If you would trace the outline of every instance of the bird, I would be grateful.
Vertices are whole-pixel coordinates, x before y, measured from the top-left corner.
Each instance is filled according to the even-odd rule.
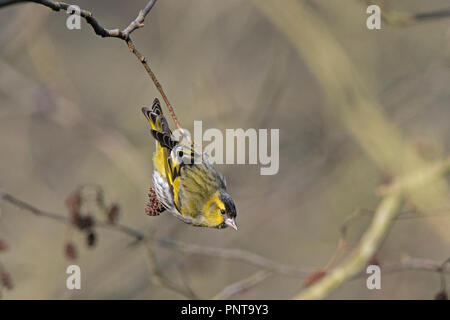
[[[195,150],[193,143],[188,144],[182,143],[183,139],[177,141],[173,136],[166,119],[163,114],[159,100],[155,98],[151,108],[142,106],[142,111],[151,126],[150,133],[156,141],[156,149],[153,156],[153,181],[154,191],[158,200],[162,206],[163,211],[167,211],[182,221],[193,226],[221,229],[230,227],[237,231],[236,217],[237,213],[235,205],[227,190],[225,177],[215,169],[206,153],[201,154]]]

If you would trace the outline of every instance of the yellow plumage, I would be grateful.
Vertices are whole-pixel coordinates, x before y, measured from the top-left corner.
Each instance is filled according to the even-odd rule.
[[[156,139],[156,148],[153,158],[154,169],[153,180],[156,196],[166,210],[186,223],[196,226],[223,228],[230,226],[237,230],[235,221],[236,217],[236,209],[233,201],[226,191],[226,184],[223,176],[216,171],[205,154],[200,155],[190,146],[186,146],[173,139],[166,120],[163,115],[159,100],[155,99],[152,108],[141,108],[144,114],[150,123],[152,136]]]

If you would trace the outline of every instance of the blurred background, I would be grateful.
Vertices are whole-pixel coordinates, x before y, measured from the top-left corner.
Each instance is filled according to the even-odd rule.
[[[310,20],[286,16],[293,1],[275,1],[262,7],[257,1],[159,0],[145,21],[145,27],[134,32],[132,37],[137,48],[146,57],[164,88],[182,125],[192,131],[194,120],[203,120],[203,128],[280,128],[280,171],[274,176],[261,176],[258,165],[223,165],[219,168],[227,178],[228,188],[237,206],[239,231],[192,228],[169,215],[149,217],[144,212],[148,189],[151,185],[153,142],[140,108],[160,96],[143,68],[121,40],[97,37],[83,19],[81,30],[69,30],[65,27],[67,15],[36,4],[23,4],[0,9],[0,191],[8,192],[44,210],[67,215],[65,198],[80,185],[97,184],[104,189],[106,201],[119,203],[121,208],[120,222],[145,233],[152,231],[158,237],[223,248],[238,248],[254,252],[281,263],[313,270],[324,266],[334,252],[342,223],[356,208],[374,209],[381,198],[375,192],[378,186],[392,178],[403,159],[396,155],[396,164],[384,166],[390,158],[377,159],[379,145],[397,148],[384,128],[367,128],[367,123],[387,123],[424,162],[439,159],[448,154],[450,146],[450,97],[448,86],[450,79],[450,19],[433,20],[401,27],[382,24],[382,30],[372,31],[366,28],[366,2],[354,0],[319,0],[301,1]],[[4,299],[179,299],[183,296],[151,280],[146,247],[142,246],[128,247],[130,240],[125,234],[99,229],[95,248],[87,248],[83,234],[51,220],[35,217],[2,201],[0,221],[0,238],[8,242],[9,250],[0,253],[0,261],[13,279],[14,289],[2,291]],[[155,246],[154,251],[160,271],[177,283],[186,283],[199,298],[211,298],[231,283],[252,275],[258,269],[245,263],[216,258],[188,255]],[[397,220],[377,255],[379,263],[397,262],[405,255],[443,261],[450,255],[450,216]],[[332,299],[431,299],[440,288],[439,274],[414,271],[382,275],[382,290],[367,290],[365,278],[349,281],[331,294]],[[77,1],[73,3],[91,12],[105,28],[125,28],[147,1]],[[232,297],[238,299],[288,299],[302,290],[303,279],[274,275],[250,289]],[[367,112],[350,121],[339,95],[342,90],[326,88],[330,83],[363,88],[369,109],[382,115],[382,120],[372,119]],[[448,9],[448,0],[389,0],[390,9],[412,13]],[[66,267],[74,262],[82,269],[82,290],[66,290]],[[355,245],[370,221],[370,216],[355,220],[349,229],[348,242]],[[77,261],[71,262],[63,253],[69,234],[79,251]],[[360,136],[378,133],[372,150],[371,143]],[[283,21],[297,21],[297,26],[283,29]],[[320,61],[324,61],[337,68],[329,69]],[[330,50],[307,51],[329,46]],[[343,70],[350,64],[354,73]],[[279,8],[267,14],[271,5]]]

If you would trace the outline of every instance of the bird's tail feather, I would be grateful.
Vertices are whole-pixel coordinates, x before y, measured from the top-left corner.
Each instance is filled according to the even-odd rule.
[[[161,106],[159,101],[156,97],[151,108],[145,107],[141,108],[143,113],[149,122],[151,126],[151,133],[154,138],[158,141],[160,145],[169,149],[171,151],[178,142],[171,138],[171,131],[168,125],[167,121],[162,112]]]

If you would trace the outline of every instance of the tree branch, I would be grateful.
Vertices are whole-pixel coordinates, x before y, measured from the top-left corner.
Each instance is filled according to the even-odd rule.
[[[149,238],[146,242],[147,256],[147,260],[150,272],[151,279],[155,284],[173,291],[179,294],[188,299],[197,299],[198,297],[188,288],[183,287],[179,285],[163,274],[159,269],[154,251],[153,244],[153,240]]]
[[[259,255],[251,252],[239,249],[232,249],[203,246],[166,239],[156,237],[152,237],[152,241],[157,245],[164,248],[174,250],[185,254],[224,258],[225,259],[240,261],[252,265],[268,270],[270,270],[281,275],[295,277],[303,277],[309,274],[311,270],[281,264]],[[0,192],[0,200],[7,202],[20,209],[22,209],[38,217],[48,218],[64,224],[72,224],[72,221],[66,216],[42,210],[6,192]],[[97,221],[94,226],[104,229],[116,231],[135,239],[135,243],[139,243],[148,238],[145,234],[137,230],[121,224],[113,224]]]
[[[428,12],[416,13],[409,13],[401,11],[394,10],[384,5],[381,1],[366,0],[366,4],[376,4],[380,7],[382,12],[381,17],[386,23],[393,26],[397,26],[401,27],[408,26],[421,22],[446,18],[450,18],[450,8],[441,9],[433,11]]]
[[[250,289],[267,279],[270,275],[274,274],[270,271],[266,270],[260,270],[246,278],[231,284],[227,286],[212,298],[212,300],[223,300],[228,299],[236,294],[241,293]]]
[[[390,263],[382,264],[382,273],[393,273],[405,271],[409,270],[416,271],[420,271],[435,272],[439,273],[441,272],[446,274],[450,273],[450,266],[448,263],[444,263],[430,259],[410,257],[407,257],[402,261],[398,263]],[[364,273],[365,277],[367,275]]]
[[[400,210],[402,199],[407,196],[421,212],[448,204],[448,185],[442,173],[447,171],[445,160],[434,168],[418,154],[388,119],[370,87],[365,84],[360,74],[339,43],[335,40],[328,27],[314,12],[296,0],[285,0],[281,6],[267,0],[253,0],[254,4],[292,44],[322,88],[327,99],[327,107],[340,119],[342,123],[373,161],[385,172],[396,178],[400,177],[401,188],[396,187],[386,195],[379,205],[369,228],[362,238],[359,245],[349,257],[339,266],[294,298],[303,299],[324,298],[345,281],[359,273],[375,252]],[[449,233],[438,224],[434,226],[445,235]]]
[[[401,208],[402,197],[397,194],[384,198],[377,209],[372,222],[362,238],[358,246],[347,260],[316,283],[309,287],[303,292],[294,297],[294,299],[321,299],[325,297],[334,289],[350,278],[358,274],[362,268],[366,265],[368,260],[374,255],[377,249]]]
[[[371,224],[361,239],[359,244],[348,259],[338,267],[332,271],[315,284],[296,296],[295,299],[320,299],[325,297],[335,288],[347,280],[358,274],[376,252],[381,243],[400,211],[403,197],[411,192],[427,186],[433,181],[437,180],[450,170],[450,161],[446,159],[416,171],[411,174],[400,177],[392,183],[392,187],[387,189],[385,196],[376,210]]]
[[[89,11],[81,9],[80,14],[93,29],[96,34],[102,37],[112,37],[119,38],[126,41],[128,40],[131,33],[136,30],[144,26],[143,21],[144,23],[145,18],[156,3],[156,0],[150,0],[147,4],[144,9],[141,10],[135,20],[134,20],[122,31],[119,29],[107,29],[101,26],[98,21],[94,18],[93,14]],[[62,2],[55,2],[48,0],[0,0],[0,8],[8,6],[13,4],[17,4],[25,2],[31,2],[45,6],[55,11],[61,11],[59,10],[67,11],[73,5]]]
[[[72,222],[70,218],[66,216],[42,210],[8,193],[4,192],[0,192],[0,201],[2,200],[7,202],[20,209],[22,209],[36,216],[41,217],[48,218],[64,224],[70,225]],[[96,226],[100,228],[114,230],[124,234],[130,237],[134,237],[136,241],[140,241],[144,239],[145,235],[139,231],[136,230],[123,225],[117,224],[114,225],[106,222],[96,221]]]
[[[135,243],[141,243],[147,239],[162,248],[177,251],[184,254],[194,255],[238,261],[261,268],[261,270],[247,278],[239,281],[228,286],[215,296],[223,299],[230,297],[242,291],[247,290],[263,281],[272,274],[275,274],[297,278],[303,278],[310,274],[314,270],[286,265],[271,260],[267,258],[245,250],[210,247],[155,237],[146,235],[140,231],[121,224],[112,224],[98,221],[94,224],[99,228],[116,231],[135,239]],[[409,258],[397,263],[387,263],[382,265],[382,273],[393,273],[408,270],[413,270],[443,273],[450,273],[450,265],[442,266],[443,263],[428,259]],[[4,192],[0,194],[0,200],[7,202],[16,207],[32,214],[38,217],[46,218],[67,225],[73,222],[66,216],[42,210],[8,193]],[[159,272],[151,274],[156,283],[166,287],[186,297],[197,297],[192,292],[177,285],[168,280],[164,277]],[[152,270],[156,270],[153,253],[149,251],[149,266]],[[364,272],[350,276],[349,274],[349,280],[356,279],[366,276]]]
[[[150,0],[145,7],[141,10],[137,16],[125,29],[121,30],[119,28],[111,29],[106,29],[96,20],[91,12],[81,9],[80,14],[93,29],[96,34],[102,37],[109,37],[121,39],[125,41],[131,53],[133,53],[143,66],[154,84],[156,88],[161,95],[177,128],[182,129],[180,124],[176,116],[173,108],[169,101],[167,96],[156,76],[150,67],[147,60],[136,48],[130,36],[132,32],[144,26],[144,20],[150,11],[156,3],[156,0]],[[62,2],[55,2],[48,0],[0,0],[0,8],[15,4],[27,2],[39,4],[48,7],[55,11],[67,11],[73,5]]]
[[[187,254],[221,258],[229,260],[234,260],[239,261],[268,270],[281,275],[293,277],[299,277],[301,278],[307,276],[312,270],[303,268],[285,265],[271,260],[255,253],[239,249],[232,249],[222,248],[203,246],[165,239],[157,238],[156,240],[160,246],[168,249],[172,249]]]

